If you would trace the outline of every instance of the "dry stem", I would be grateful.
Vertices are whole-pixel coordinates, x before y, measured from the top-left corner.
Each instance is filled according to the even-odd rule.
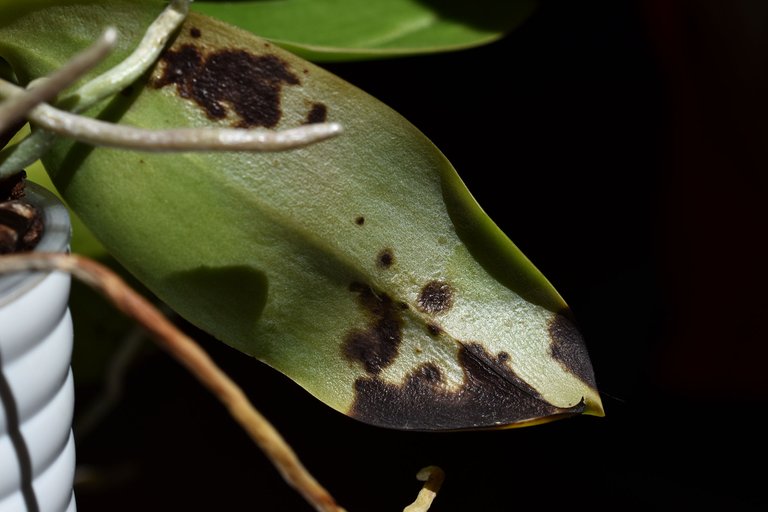
[[[245,394],[211,359],[198,344],[184,334],[146,299],[128,286],[119,276],[101,264],[81,256],[56,253],[28,253],[0,256],[0,273],[23,271],[67,271],[103,295],[118,309],[144,327],[152,338],[184,366],[223,403],[233,417],[265,453],[289,485],[293,487],[317,510],[323,512],[343,512],[329,493],[314,478],[301,463],[295,453],[271,424],[251,404]]]

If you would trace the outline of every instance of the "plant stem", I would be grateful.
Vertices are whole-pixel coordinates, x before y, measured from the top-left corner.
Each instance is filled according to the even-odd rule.
[[[76,255],[57,253],[32,253],[0,256],[0,273],[26,271],[61,271],[68,272],[103,295],[119,310],[140,324],[156,342],[184,366],[210,391],[216,396],[234,418],[264,452],[288,484],[295,489],[319,512],[345,512],[336,503],[332,496],[322,487],[300,462],[296,454],[268,420],[256,410],[240,387],[223,372],[196,342],[183,333],[146,299],[134,290],[112,271],[95,261]]]

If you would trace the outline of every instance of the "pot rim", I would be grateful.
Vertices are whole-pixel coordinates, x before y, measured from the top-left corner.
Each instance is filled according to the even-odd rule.
[[[39,208],[43,215],[44,233],[33,252],[68,252],[71,235],[71,226],[69,212],[60,199],[47,189],[27,179],[24,200]],[[50,274],[45,272],[24,272],[0,276],[0,307],[10,303],[37,285]]]

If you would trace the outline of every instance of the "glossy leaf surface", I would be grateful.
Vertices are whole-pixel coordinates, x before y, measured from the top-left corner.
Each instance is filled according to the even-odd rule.
[[[108,249],[146,285],[187,319],[238,349],[279,369],[327,404],[362,421],[393,428],[428,430],[528,425],[578,413],[603,414],[586,348],[557,292],[481,210],[446,159],[414,126],[377,100],[319,68],[245,32],[201,15],[192,15],[148,79],[90,112],[105,120],[152,128],[213,125],[285,128],[323,120],[340,122],[346,130],[340,137],[303,149],[280,153],[207,153],[161,154],[98,149],[61,140],[43,161],[61,193]],[[43,75],[94,38],[101,28],[105,2],[28,12],[0,29],[0,52],[23,78]],[[123,55],[160,8],[157,2],[108,2],[110,17],[126,37],[120,51]],[[38,26],[60,26],[55,32],[39,32]]]
[[[449,51],[481,45],[494,41],[515,28],[529,16],[535,7],[535,0],[478,0],[471,2],[456,0],[281,0],[277,1],[212,1],[194,2],[193,9],[248,30],[310,60],[321,61],[359,60]]]

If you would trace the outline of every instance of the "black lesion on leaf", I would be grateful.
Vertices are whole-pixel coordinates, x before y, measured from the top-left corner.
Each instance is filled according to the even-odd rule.
[[[155,88],[161,88],[168,85],[176,85],[180,95],[185,98],[192,99],[189,83],[193,80],[192,76],[202,65],[203,59],[199,50],[195,47],[191,45],[183,45],[177,50],[168,50],[164,52],[161,57],[164,67],[162,76],[151,81],[150,85]]]
[[[432,314],[442,313],[448,310],[452,307],[454,294],[452,287],[447,283],[440,281],[429,281],[422,289],[417,300],[418,306],[422,311]]]
[[[372,375],[376,375],[393,362],[398,353],[402,338],[403,321],[398,306],[385,294],[375,294],[368,286],[358,283],[353,283],[350,287],[351,291],[357,294],[357,302],[367,313],[370,319],[368,326],[364,329],[354,329],[347,334],[342,346],[343,354],[348,360],[362,364],[366,372]]]
[[[388,268],[392,266],[394,262],[394,254],[392,250],[388,248],[383,248],[379,253],[376,260],[377,266],[384,269]]]
[[[584,411],[584,404],[580,403],[568,408],[559,408],[545,401],[538,392],[519,377],[504,363],[510,356],[502,357],[503,352],[494,357],[479,343],[469,343],[461,346],[458,356],[459,362],[464,372],[464,382],[458,390],[453,391],[446,389],[440,369],[432,363],[425,363],[415,368],[401,385],[386,383],[376,375],[358,378],[355,383],[355,399],[349,414],[362,421],[386,427],[413,430],[428,430],[484,428],[533,420],[546,417],[575,415]]]
[[[363,226],[365,223],[365,217],[363,216],[358,216],[357,218],[356,216],[355,223],[359,226]]]
[[[195,45],[185,44],[178,48],[164,52],[161,58],[163,65],[162,75],[151,82],[152,87],[159,88],[169,85],[175,85],[180,96],[196,102],[212,120],[225,119],[231,111],[239,118],[233,126],[246,128],[261,127],[274,128],[282,118],[281,97],[283,85],[299,85],[299,79],[289,68],[288,63],[273,55],[255,55],[244,50],[234,49],[224,49],[204,54]]]
[[[195,27],[192,27],[190,30],[190,36],[193,38],[199,38],[203,35],[202,34],[199,28]]]
[[[306,119],[305,124],[309,124],[322,123],[326,122],[328,115],[328,109],[326,105],[322,103],[313,103],[307,115]]]
[[[553,359],[557,361],[564,369],[577,377],[592,388],[596,389],[594,373],[583,338],[573,322],[563,315],[559,314],[553,318],[548,327],[550,338],[549,352]]]

